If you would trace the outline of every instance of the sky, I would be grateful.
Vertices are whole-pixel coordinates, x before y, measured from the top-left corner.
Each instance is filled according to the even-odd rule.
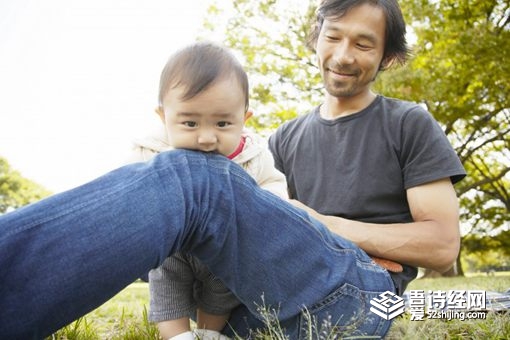
[[[194,41],[202,25],[209,0],[174,1],[170,0],[0,0],[0,157],[6,158],[13,169],[55,193],[77,186],[125,163],[133,139],[144,134],[159,123],[155,112],[160,72],[172,52]]]

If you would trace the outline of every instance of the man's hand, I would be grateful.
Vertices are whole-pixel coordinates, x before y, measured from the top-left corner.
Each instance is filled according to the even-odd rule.
[[[372,256],[370,256],[378,265],[391,272],[398,273],[399,273],[403,271],[403,266],[400,264],[396,262],[389,260]]]

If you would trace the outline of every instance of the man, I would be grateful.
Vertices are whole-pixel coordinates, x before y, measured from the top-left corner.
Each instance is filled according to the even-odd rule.
[[[309,212],[323,223],[333,232],[355,243],[369,254],[402,263],[404,268],[402,273],[391,273],[398,292],[402,294],[409,281],[416,277],[416,267],[424,267],[443,272],[451,267],[459,252],[458,203],[452,184],[465,176],[464,169],[441,129],[429,113],[418,105],[380,96],[371,91],[371,86],[379,72],[396,62],[404,63],[408,52],[405,37],[405,24],[396,1],[352,0],[324,0],[318,10],[317,21],[310,36],[310,47],[316,50],[318,63],[326,91],[323,103],[309,113],[281,126],[269,141],[278,169],[286,175],[291,197],[310,207]]]

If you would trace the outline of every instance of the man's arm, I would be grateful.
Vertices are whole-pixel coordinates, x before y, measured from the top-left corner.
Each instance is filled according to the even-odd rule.
[[[414,222],[403,224],[378,224],[355,221],[333,216],[322,215],[309,208],[305,208],[311,215],[323,223],[333,232],[352,241],[369,254],[375,256],[414,266],[432,269],[443,273],[450,268],[458,255],[460,243],[458,199],[450,179],[447,178],[407,189],[407,197],[410,209]],[[293,201],[297,207],[304,207],[301,203]]]

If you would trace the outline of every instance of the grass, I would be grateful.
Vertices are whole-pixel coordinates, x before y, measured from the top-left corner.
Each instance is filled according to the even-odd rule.
[[[71,340],[102,340],[106,339],[117,340],[133,340],[158,339],[159,335],[156,327],[148,321],[147,312],[149,297],[149,293],[148,284],[144,282],[135,282],[122,291],[110,300],[95,310],[90,313],[58,331],[46,339]]]
[[[403,340],[410,339],[495,339],[510,339],[510,312],[504,313],[488,313],[486,319],[468,320],[463,321],[456,319],[448,321],[442,320],[425,319],[424,321],[411,321],[408,314],[395,320],[386,338]],[[466,277],[440,278],[434,279],[423,279],[415,280],[409,285],[408,290],[422,290],[426,291],[449,290],[459,289],[466,290],[480,290],[504,292],[510,289],[510,272],[497,273],[493,276],[487,276],[483,274],[466,275]]]
[[[149,296],[147,283],[137,282],[129,286],[109,301],[89,314],[60,330],[46,339],[92,340],[96,339],[127,340],[139,340],[158,339],[158,333],[156,327],[147,320],[147,312]],[[486,320],[438,320],[426,319],[422,321],[411,321],[408,313],[394,321],[386,339],[488,339],[510,339],[510,312],[505,313],[488,313]],[[498,273],[494,276],[478,275],[468,275],[464,277],[428,279],[421,279],[413,281],[407,290],[448,290],[453,289],[497,291],[502,292],[510,289],[510,272]],[[284,339],[278,325],[273,325],[271,329],[263,333],[259,333],[256,338],[262,340]]]

